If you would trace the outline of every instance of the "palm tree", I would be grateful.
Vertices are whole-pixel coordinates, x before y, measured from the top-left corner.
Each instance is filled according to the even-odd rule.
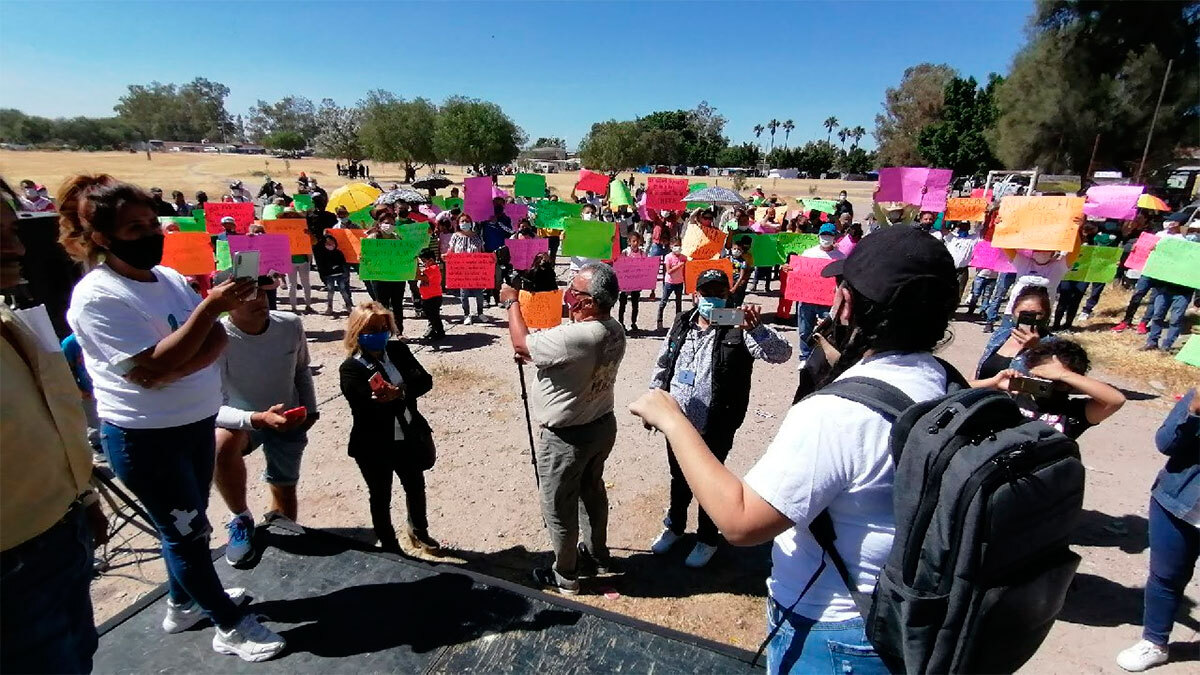
[[[844,145],[846,140],[850,135],[850,131],[846,128],[841,128],[838,132],[841,148],[844,152]]]
[[[782,123],[782,127],[785,133],[785,150],[788,146],[788,140],[790,136],[790,132],[795,128],[794,120],[789,119]]]
[[[765,128],[762,124],[757,124],[752,128],[755,134],[757,140],[765,130]]]
[[[858,147],[859,141],[867,134],[863,126],[856,126],[851,129],[849,134],[853,141],[852,149]]]
[[[774,136],[777,130],[782,124],[776,119],[771,119],[767,126],[771,136],[771,151],[773,151],[773,144]]]
[[[839,122],[837,118],[833,116],[831,116],[824,121],[823,125],[827,130],[827,143],[831,143],[830,139],[833,129],[839,126]]]

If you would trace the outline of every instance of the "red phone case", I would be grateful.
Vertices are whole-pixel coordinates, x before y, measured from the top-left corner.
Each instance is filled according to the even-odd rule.
[[[383,388],[386,382],[382,374],[377,372],[369,380],[369,385],[373,391],[378,391]]]
[[[289,420],[295,420],[304,419],[307,415],[307,410],[303,405],[295,408],[284,411],[283,416]]]

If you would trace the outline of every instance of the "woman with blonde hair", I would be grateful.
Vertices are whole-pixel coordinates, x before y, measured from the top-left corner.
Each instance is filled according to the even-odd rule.
[[[202,300],[176,270],[160,266],[165,240],[151,196],[141,188],[103,175],[71,177],[60,190],[60,242],[74,259],[94,267],[75,287],[66,317],[81,347],[86,368],[92,378],[101,425],[101,441],[113,470],[142,503],[160,533],[169,594],[163,628],[168,634],[187,630],[206,616],[216,625],[213,650],[249,661],[268,660],[284,649],[284,640],[238,606],[243,589],[223,589],[213,566],[209,545],[210,526],[206,514],[215,458],[215,416],[222,403],[221,378],[213,364],[227,344],[227,336],[217,318],[248,300],[256,291],[256,281],[227,281],[216,286]]]
[[[417,408],[416,399],[432,390],[432,379],[403,342],[393,338],[398,332],[392,312],[376,301],[362,302],[350,312],[343,341],[347,355],[339,370],[341,390],[350,407],[353,420],[347,452],[355,460],[367,485],[372,522],[382,550],[399,553],[400,547],[390,515],[392,475],[398,476],[404,489],[408,519],[407,538],[412,547],[428,552],[438,551],[441,545],[428,534],[424,472],[433,466],[435,455],[431,428]]]

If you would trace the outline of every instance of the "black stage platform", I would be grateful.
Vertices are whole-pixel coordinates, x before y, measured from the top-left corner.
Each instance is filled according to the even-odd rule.
[[[260,562],[252,570],[237,570],[219,560],[217,569],[227,587],[245,586],[254,599],[249,608],[288,640],[288,650],[276,660],[255,664],[215,653],[211,647],[212,627],[207,621],[180,635],[166,635],[160,630],[166,602],[164,586],[100,627],[100,643],[94,664],[95,673],[157,673],[432,672],[679,672],[730,673],[751,671],[749,653],[611,613],[447,565],[439,565],[360,550],[357,542],[328,533],[279,523],[258,530],[265,548]]]

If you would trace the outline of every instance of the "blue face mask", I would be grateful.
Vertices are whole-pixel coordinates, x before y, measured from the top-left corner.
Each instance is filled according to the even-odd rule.
[[[379,352],[384,350],[390,337],[390,331],[381,331],[372,333],[361,333],[358,338],[358,343],[360,348],[367,351]]]
[[[700,315],[706,319],[711,319],[712,309],[724,308],[726,305],[726,298],[700,296],[697,302],[697,307]]]

